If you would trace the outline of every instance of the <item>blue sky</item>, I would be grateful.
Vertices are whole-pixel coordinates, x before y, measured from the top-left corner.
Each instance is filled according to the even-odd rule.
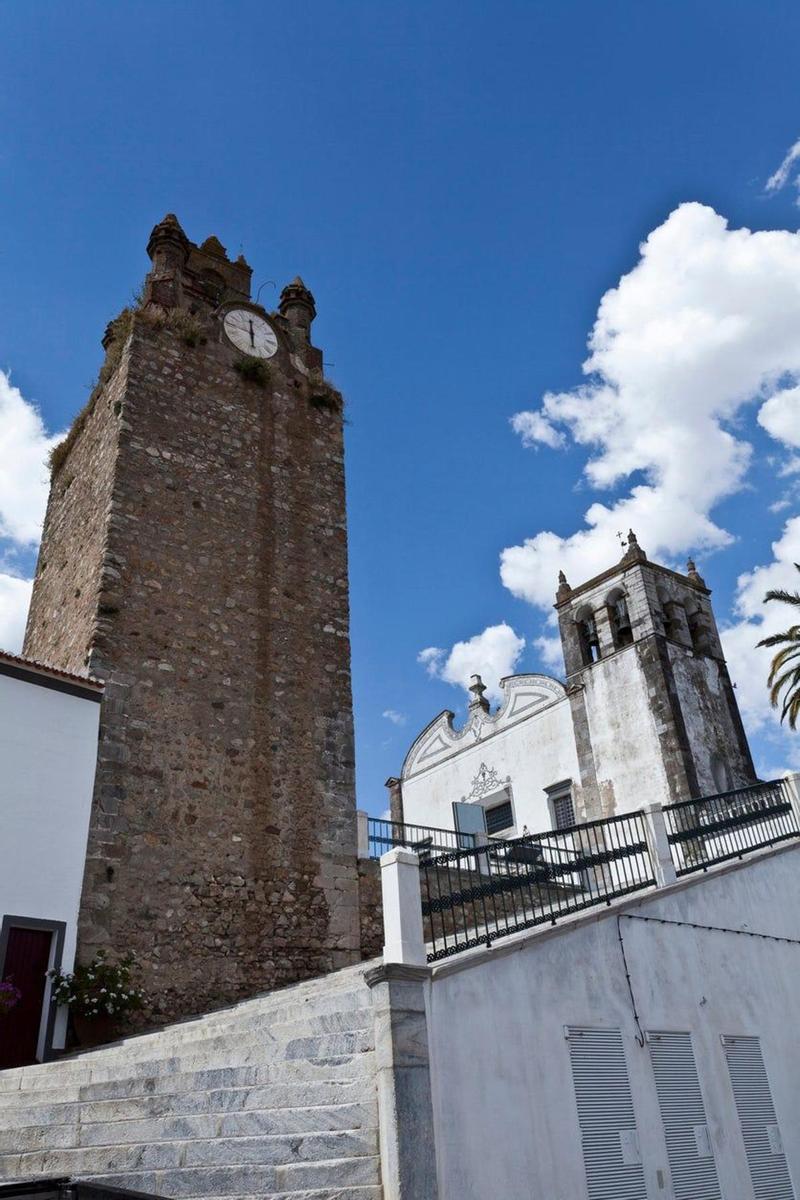
[[[782,186],[764,187],[800,134],[796,54],[800,15],[796,3],[569,3],[206,3],[52,3],[0,5],[4,65],[0,83],[0,367],[9,377],[0,401],[0,525],[5,576],[26,578],[34,561],[39,477],[26,458],[45,437],[28,405],[37,405],[48,434],[63,429],[85,400],[101,361],[100,336],[144,276],[148,230],[169,210],[196,241],[212,233],[253,264],[255,285],[302,275],[318,299],[314,336],[347,400],[353,656],[360,805],[380,812],[384,777],[399,770],[410,738],[442,708],[464,709],[459,677],[476,655],[486,666],[553,670],[545,599],[561,560],[574,583],[620,553],[615,531],[631,515],[644,548],[679,566],[694,551],[711,587],[762,771],[797,765],[797,739],[778,733],[762,701],[763,662],[751,649],[762,632],[759,598],[775,581],[790,583],[798,543],[796,379],[800,373],[800,261],[793,163]],[[627,274],[594,349],[601,382],[574,404],[600,299]],[[8,584],[0,631],[11,645],[21,591]],[[595,502],[610,510],[576,541]],[[493,630],[466,652],[451,649]]]

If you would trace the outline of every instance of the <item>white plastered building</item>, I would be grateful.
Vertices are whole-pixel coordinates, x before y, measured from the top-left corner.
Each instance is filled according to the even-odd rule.
[[[487,833],[509,838],[634,811],[649,803],[671,804],[747,786],[755,781],[755,772],[711,606],[710,593],[691,560],[685,575],[650,561],[631,532],[621,562],[573,589],[562,575],[555,599],[565,665],[565,681],[540,674],[517,675],[501,680],[502,704],[491,713],[480,676],[473,676],[467,721],[457,729],[451,712],[441,713],[413,740],[399,778],[389,779],[391,819],[417,827],[480,832],[484,813]]]
[[[0,980],[8,980],[22,992],[22,998],[0,1024],[0,1066],[7,1067],[44,1059],[64,1044],[67,1011],[52,1007],[47,972],[51,967],[69,971],[74,963],[79,903],[83,878],[97,754],[102,684],[0,652],[0,809],[3,831],[0,841]]]

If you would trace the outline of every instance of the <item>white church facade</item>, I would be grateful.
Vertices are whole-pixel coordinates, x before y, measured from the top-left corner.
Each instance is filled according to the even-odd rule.
[[[755,772],[711,606],[710,593],[691,560],[685,575],[649,561],[631,532],[621,562],[575,588],[562,576],[555,600],[565,664],[565,682],[540,674],[516,674],[501,681],[502,704],[492,713],[479,675],[473,677],[467,721],[456,729],[452,712],[441,713],[413,740],[399,777],[388,780],[392,820],[415,826],[514,837],[638,810],[647,803],[669,804],[744,787],[755,782]]]

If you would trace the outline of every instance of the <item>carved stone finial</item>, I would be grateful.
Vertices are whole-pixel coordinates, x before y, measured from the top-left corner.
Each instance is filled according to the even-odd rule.
[[[470,685],[468,689],[472,696],[472,698],[469,703],[469,710],[472,711],[479,709],[488,713],[490,709],[490,705],[484,695],[486,688],[479,674],[474,674],[470,676]]]
[[[690,584],[696,587],[705,588],[706,586],[705,582],[698,572],[694,560],[690,557],[687,561],[687,577]]]
[[[556,603],[559,604],[568,598],[571,594],[572,590],[567,580],[563,570],[559,570],[558,577],[558,588],[556,594]]]
[[[647,561],[647,557],[645,552],[639,545],[637,537],[631,528],[628,533],[627,546],[622,558],[622,562],[627,564]]]
[[[315,301],[313,295],[298,274],[282,291],[279,300],[279,311],[286,319],[292,329],[300,332],[306,340],[310,340],[310,326],[316,315]]]
[[[175,214],[169,213],[152,229],[147,246],[147,254],[153,261],[159,250],[175,253],[184,260],[188,252],[190,243]]]

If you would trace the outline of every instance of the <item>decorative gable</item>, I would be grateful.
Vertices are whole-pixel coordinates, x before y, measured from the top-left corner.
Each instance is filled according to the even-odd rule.
[[[466,723],[459,730],[454,727],[454,714],[448,711],[442,712],[422,732],[408,750],[401,777],[406,778],[455,754],[467,746],[483,740],[508,727],[531,717],[544,708],[566,697],[565,687],[559,680],[540,674],[525,674],[505,678],[499,683],[504,695],[503,702],[496,713],[490,714],[479,708],[473,708]]]

